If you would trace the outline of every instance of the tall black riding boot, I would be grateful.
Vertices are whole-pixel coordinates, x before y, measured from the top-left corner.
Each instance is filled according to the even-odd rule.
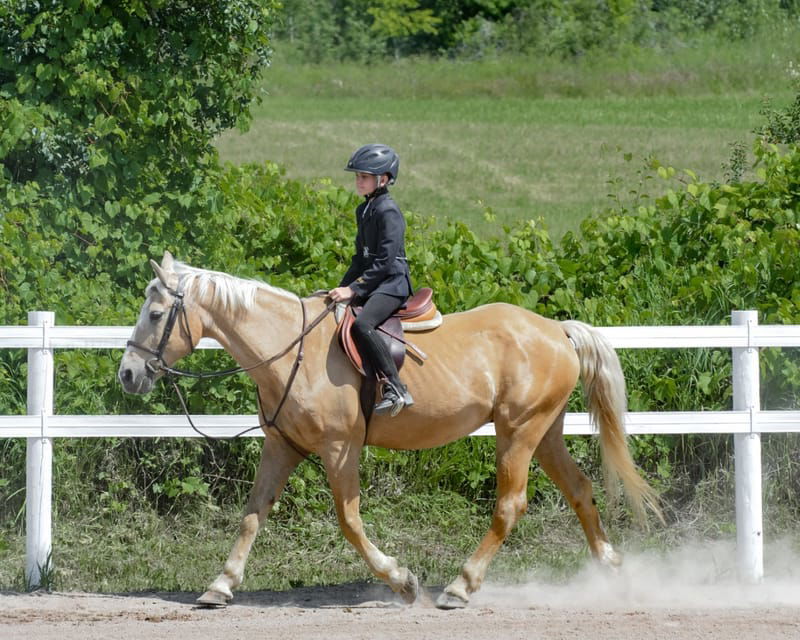
[[[366,357],[377,371],[384,377],[382,388],[382,399],[374,406],[374,412],[379,415],[388,413],[393,417],[405,407],[413,405],[414,401],[406,386],[402,384],[395,364],[386,345],[378,334],[376,330],[370,329],[364,332],[354,333],[355,338],[362,358]]]

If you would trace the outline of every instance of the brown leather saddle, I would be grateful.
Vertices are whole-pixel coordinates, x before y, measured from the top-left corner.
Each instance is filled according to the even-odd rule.
[[[399,310],[378,327],[378,333],[386,344],[399,372],[404,362],[406,351],[410,350],[421,360],[427,359],[427,355],[405,338],[403,329],[414,331],[413,325],[418,324],[420,329],[429,330],[433,328],[430,324],[439,314],[433,301],[433,290],[425,287],[419,289],[407,302],[405,306]],[[363,364],[351,332],[353,324],[362,308],[348,305],[338,327],[337,332],[340,344],[353,365],[361,374],[365,375]]]

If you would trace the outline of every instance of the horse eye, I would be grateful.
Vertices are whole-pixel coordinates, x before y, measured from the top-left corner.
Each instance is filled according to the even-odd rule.
[[[151,311],[149,314],[149,318],[151,322],[155,322],[159,321],[162,317],[163,315],[163,311]]]

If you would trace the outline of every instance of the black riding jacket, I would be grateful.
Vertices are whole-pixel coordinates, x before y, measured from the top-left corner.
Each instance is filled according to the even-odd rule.
[[[404,245],[405,221],[402,213],[386,189],[382,188],[367,198],[356,208],[357,232],[355,247],[356,251],[352,257],[350,266],[338,286],[349,286],[359,298],[367,298],[376,292],[406,298],[412,294],[412,289]]]

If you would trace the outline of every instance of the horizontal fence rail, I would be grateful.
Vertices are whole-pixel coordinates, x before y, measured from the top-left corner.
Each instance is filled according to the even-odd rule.
[[[755,311],[733,311],[731,325],[597,327],[616,349],[731,348],[733,356],[733,411],[668,412],[629,412],[626,416],[626,429],[629,434],[733,434],[736,459],[736,501],[738,562],[741,579],[756,583],[763,578],[760,433],[800,433],[800,411],[760,411],[758,350],[767,347],[800,347],[800,325],[759,325]],[[0,349],[28,349],[28,415],[0,415],[0,438],[27,438],[26,535],[26,578],[31,586],[37,586],[51,559],[52,439],[106,437],[200,437],[183,415],[53,415],[53,349],[124,349],[133,327],[112,327],[54,326],[53,312],[31,312],[28,326],[0,326]],[[192,420],[201,431],[212,437],[230,437],[259,424],[257,415],[192,415]],[[568,413],[563,427],[566,435],[592,435],[595,431],[587,413]],[[488,423],[473,431],[472,436],[494,436],[494,424]],[[199,349],[221,349],[220,345],[212,339],[201,339]],[[263,435],[256,429],[245,434],[245,438]]]
[[[711,348],[800,347],[800,325],[774,325],[742,324],[737,325],[685,326],[642,326],[596,327],[617,349]],[[134,327],[104,326],[52,326],[46,327],[38,326],[0,326],[0,348],[40,348],[113,349],[124,348],[132,333]],[[197,349],[222,349],[221,345],[212,339],[202,338]]]
[[[49,415],[0,416],[0,437],[9,438],[47,437],[52,438],[134,437],[177,437],[196,438],[202,436],[192,429],[184,415]],[[628,412],[625,421],[626,432],[631,435],[778,433],[800,432],[800,411],[761,411],[757,413],[749,411],[656,412]],[[261,437],[258,415],[213,415],[191,414],[191,419],[200,430],[212,437],[232,437],[253,426],[254,429],[240,437]],[[568,413],[565,419],[564,433],[568,435],[594,435],[596,431],[587,413]],[[486,423],[473,432],[471,436],[495,436],[494,423]]]

